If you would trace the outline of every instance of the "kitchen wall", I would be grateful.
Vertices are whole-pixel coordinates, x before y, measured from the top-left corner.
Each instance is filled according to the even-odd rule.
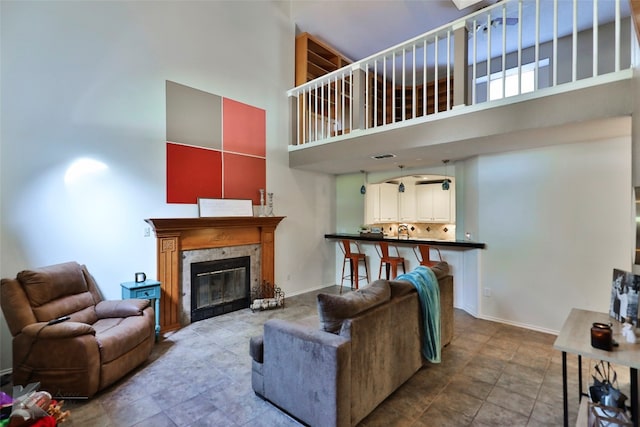
[[[486,243],[486,249],[447,254],[456,269],[456,306],[480,317],[546,331],[558,331],[572,307],[608,311],[613,268],[630,270],[635,222],[632,214],[631,167],[631,141],[630,137],[583,142],[476,157],[455,163],[458,235],[470,232],[473,240]],[[357,175],[337,176],[337,232],[353,232],[358,225],[357,219],[363,210],[363,197],[355,193],[360,185]],[[371,248],[369,255],[373,276],[377,278],[377,257]],[[340,280],[342,258],[337,250],[336,259],[336,279]],[[402,255],[415,264],[411,250],[404,247]],[[350,205],[342,204],[350,197],[358,202]],[[491,297],[482,296],[484,288],[490,289]]]
[[[334,248],[321,237],[335,229],[335,182],[334,177],[289,169],[287,145],[290,139],[289,111],[286,90],[293,86],[295,29],[288,16],[288,3],[256,1],[232,2],[47,2],[0,2],[0,36],[2,127],[0,137],[0,277],[13,277],[22,269],[72,260],[87,264],[107,298],[120,298],[120,282],[133,280],[133,272],[144,271],[152,278],[156,272],[155,237],[144,237],[145,217],[196,217],[197,205],[166,204],[165,123],[165,80],[174,81],[266,110],[267,146],[267,188],[274,193],[275,215],[286,216],[276,231],[276,283],[289,295],[335,283],[334,273],[323,267],[334,260]],[[102,163],[102,169],[65,182],[70,165],[82,157]],[[0,371],[11,368],[11,339],[3,318],[0,328]]]

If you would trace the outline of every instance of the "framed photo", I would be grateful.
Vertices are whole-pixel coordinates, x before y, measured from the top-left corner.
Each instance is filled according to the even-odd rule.
[[[640,276],[632,274],[633,273],[617,269],[613,269],[613,274],[611,290],[610,317],[621,322],[631,323],[635,326],[638,326],[638,295],[640,288]]]
[[[253,216],[252,200],[248,199],[217,199],[199,198],[198,201],[199,217],[225,217],[248,216]]]

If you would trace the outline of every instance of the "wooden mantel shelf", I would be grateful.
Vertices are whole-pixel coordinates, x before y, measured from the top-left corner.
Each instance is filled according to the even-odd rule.
[[[160,317],[161,326],[163,331],[178,329],[181,325],[179,312],[182,294],[180,279],[181,260],[180,255],[181,251],[259,244],[261,248],[261,276],[257,282],[261,283],[265,281],[274,284],[275,228],[285,217],[250,217],[161,218],[149,219],[144,220],[152,226],[157,238],[157,274],[162,290]]]
[[[277,226],[284,217],[220,217],[186,218],[164,218],[146,219],[145,221],[151,225],[156,233],[174,232],[179,231],[207,228],[228,227],[242,227],[253,226],[262,227]]]

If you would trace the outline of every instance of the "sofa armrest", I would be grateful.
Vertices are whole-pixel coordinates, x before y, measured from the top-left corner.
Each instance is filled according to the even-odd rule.
[[[45,339],[59,339],[70,338],[88,334],[95,335],[95,331],[93,327],[85,323],[69,321],[51,325],[46,322],[39,322],[28,325],[21,331],[24,335],[32,338]]]
[[[347,338],[320,330],[310,326],[279,319],[271,319],[264,324],[264,397],[293,415],[307,424],[317,426],[350,426],[351,382],[351,342]]]
[[[98,319],[111,318],[119,318],[133,316],[140,316],[145,308],[149,306],[150,301],[146,299],[128,299],[124,300],[108,300],[99,302],[95,307],[96,312]]]

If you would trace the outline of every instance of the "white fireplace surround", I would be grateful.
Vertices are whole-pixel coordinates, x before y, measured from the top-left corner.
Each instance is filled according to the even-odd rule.
[[[258,282],[260,276],[261,266],[261,244],[252,244],[246,245],[217,248],[188,250],[181,252],[181,278],[180,282],[181,290],[180,312],[179,315],[181,325],[187,325],[191,323],[191,264],[195,263],[250,256],[250,288],[252,289],[260,284]]]

